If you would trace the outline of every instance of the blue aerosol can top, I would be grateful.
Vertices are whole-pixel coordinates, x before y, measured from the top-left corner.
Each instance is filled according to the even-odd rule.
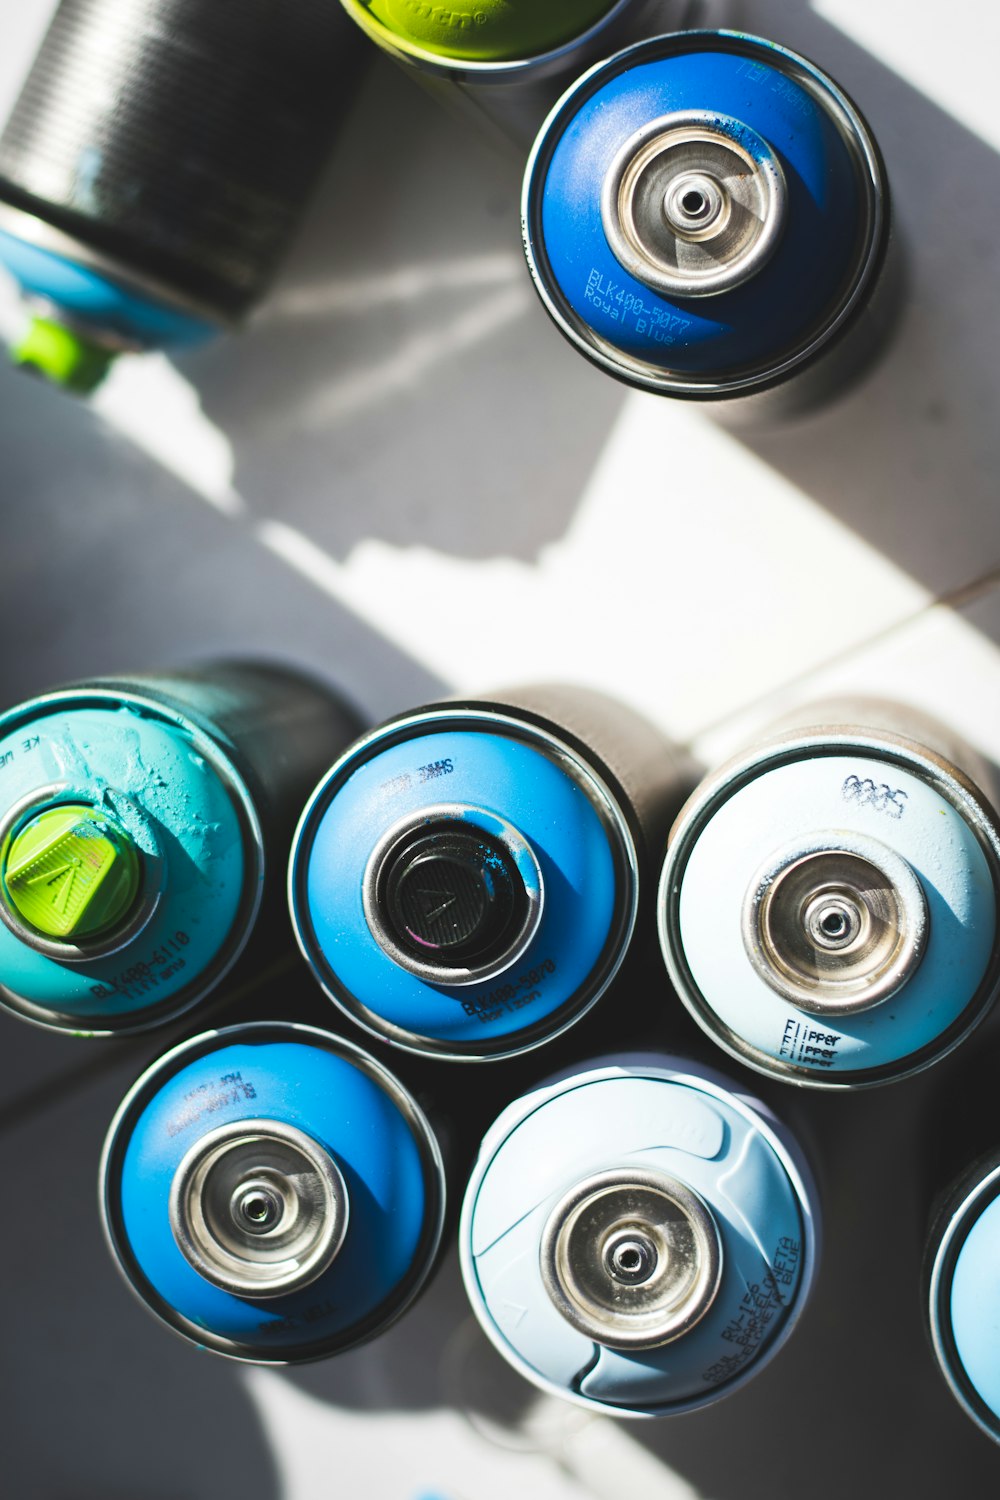
[[[708,397],[749,393],[788,376],[844,327],[880,269],[887,236],[887,189],[878,151],[863,118],[834,82],[808,61],[772,43],[733,32],[689,32],[643,41],[590,70],[557,104],[537,140],[524,181],[525,246],[539,293],[560,327],[588,356],[633,383],[669,394]]]
[[[147,1305],[176,1331],[212,1351],[250,1361],[276,1363],[313,1359],[353,1345],[381,1330],[416,1295],[430,1271],[440,1238],[443,1210],[443,1169],[435,1138],[416,1103],[393,1076],[358,1048],[311,1027],[260,1022],[206,1034],[170,1052],[143,1075],[125,1099],[109,1132],[102,1165],[102,1201],[108,1241],[124,1275]]]
[[[300,946],[328,994],[364,1027],[411,1050],[453,1059],[507,1056],[538,1044],[568,1027],[603,992],[620,963],[636,918],[636,848],[621,806],[598,770],[552,733],[510,713],[458,706],[424,711],[391,723],[359,742],[322,782],[302,817],[292,854],[289,896]]]

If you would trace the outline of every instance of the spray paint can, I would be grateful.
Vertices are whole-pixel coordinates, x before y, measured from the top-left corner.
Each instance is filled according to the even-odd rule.
[[[261,943],[276,942],[273,927],[282,909],[281,878],[296,818],[318,772],[361,728],[356,716],[321,686],[286,670],[225,662],[171,675],[86,681],[21,704],[0,717],[0,1004],[42,1026],[91,1035],[129,1034],[159,1024],[196,1005],[231,969],[260,917]]]
[[[1000,1361],[995,1333],[998,1314],[995,1266],[1000,1243],[1000,1132],[996,1088],[999,1057],[994,1043],[962,1055],[925,1111],[921,1137],[915,1141],[914,1159],[920,1163],[926,1208],[922,1293],[924,1321],[936,1363],[953,1396],[978,1427],[996,1442],[1000,1442]],[[986,1029],[986,1042],[992,1035],[992,1027]]]
[[[460,1253],[464,1282],[476,1316],[497,1349],[522,1375],[544,1390],[611,1415],[669,1415],[708,1405],[751,1379],[787,1340],[808,1298],[817,1259],[819,1225],[816,1193],[808,1167],[792,1135],[762,1105],[709,1071],[672,1057],[607,1058],[544,1085],[511,1104],[487,1134],[465,1196],[460,1224]]]
[[[889,243],[888,186],[878,147],[863,117],[839,87],[810,61],[772,43],[733,32],[704,32],[659,37],[633,46],[591,69],[565,94],[544,125],[528,162],[523,193],[524,245],[537,292],[557,327],[590,361],[629,384],[661,394],[710,401],[754,398],[750,412],[781,415],[824,399],[860,370],[880,345],[895,310],[895,278],[882,275]]]
[[[997,1258],[1000,1253],[1000,1151],[995,1150],[954,1182],[941,1207],[928,1244],[928,1274],[925,1306],[935,1357],[953,1396],[982,1431],[1000,1443],[1000,1359],[997,1348],[996,1330],[1000,1313],[996,1271]]]
[[[958,1045],[992,1006],[1000,975],[1000,951],[996,943],[1000,869],[1000,832],[986,791],[990,776],[977,756],[941,726],[912,710],[873,699],[816,704],[709,776],[689,799],[673,828],[660,884],[658,916],[662,949],[675,989],[700,1026],[725,1050],[752,1068],[798,1084],[830,1089],[873,1085],[920,1071]]]
[[[687,783],[687,770],[677,753],[639,716],[595,692],[556,687],[522,690],[493,700],[439,704],[394,719],[355,744],[318,786],[302,817],[293,846],[289,885],[293,923],[303,953],[328,996],[359,1025],[400,1047],[450,1060],[485,1060],[527,1051],[564,1032],[596,1002],[618,971],[636,924],[646,847],[656,850]]]
[[[316,1028],[282,1023],[261,1023],[206,1033],[170,1051],[141,1076],[119,1108],[104,1145],[100,1189],[105,1235],[120,1270],[141,1300],[176,1332],[215,1352],[259,1363],[290,1363],[325,1357],[373,1337],[403,1312],[427,1281],[440,1242],[444,1205],[444,1172],[435,1136],[420,1108],[394,1076],[359,1048]]]
[[[642,37],[699,23],[707,12],[708,0],[483,0],[456,7],[411,0],[342,0],[342,5],[369,37],[447,105],[459,108],[526,151],[553,104],[582,71],[600,59]]]
[[[224,6],[209,0],[62,0],[0,139],[0,264],[13,274],[37,315],[14,358],[73,390],[91,390],[121,350],[186,347],[245,317],[270,280],[332,145],[357,57],[353,31],[332,0],[303,0],[277,7],[263,0]]]

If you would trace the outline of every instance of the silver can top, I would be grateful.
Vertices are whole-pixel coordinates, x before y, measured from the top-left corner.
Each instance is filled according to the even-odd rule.
[[[540,1247],[541,1274],[548,1295],[559,1312],[575,1328],[605,1347],[622,1350],[654,1349],[681,1337],[705,1315],[716,1297],[722,1272],[722,1248],[718,1228],[708,1207],[689,1187],[667,1174],[625,1167],[597,1174],[575,1185],[559,1202],[547,1221]]]
[[[793,842],[771,856],[750,882],[742,915],[743,941],[752,966],[769,987],[806,1012],[821,1015],[847,1015],[862,1012],[890,998],[906,984],[922,961],[930,917],[921,883],[907,862],[879,840],[846,831],[831,831]]]
[[[779,241],[787,215],[784,173],[774,152],[755,132],[739,122],[709,112],[693,110],[665,115],[643,125],[618,152],[604,180],[601,202],[602,221],[611,249],[620,263],[639,280],[667,296],[709,296],[733,289],[756,274],[771,256]]]
[[[348,1194],[342,1174],[329,1153],[305,1132],[277,1120],[238,1120],[202,1136],[182,1160],[173,1178],[169,1209],[171,1225],[178,1246],[193,1268],[214,1285],[237,1295],[266,1298],[288,1294],[312,1283],[328,1268],[340,1249],[348,1227]]]

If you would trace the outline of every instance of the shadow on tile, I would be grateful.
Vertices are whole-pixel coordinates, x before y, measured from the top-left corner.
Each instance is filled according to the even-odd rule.
[[[255,512],[298,526],[340,561],[366,537],[480,560],[498,555],[530,560],[565,531],[625,393],[580,360],[550,326],[532,291],[519,244],[520,167],[465,124],[459,125],[400,71],[380,58],[372,68],[296,248],[269,297],[242,338],[219,341],[178,363],[199,391],[206,412],[234,445],[237,488]]]
[[[1000,463],[1000,434],[995,417],[1000,388],[993,321],[983,313],[994,304],[998,270],[996,202],[1000,186],[1000,154],[801,0],[756,0],[746,5],[746,26],[802,52],[832,74],[866,114],[886,157],[896,221],[906,256],[906,298],[894,339],[881,362],[854,391],[821,412],[779,430],[737,433],[748,447],[936,595],[951,592],[1000,563],[1000,526],[995,479]],[[845,606],[850,607],[850,580],[845,578]]]
[[[125,1068],[81,1095],[71,1096],[0,1139],[0,1157],[7,1192],[26,1209],[20,1234],[6,1236],[1,1300],[4,1331],[4,1488],[7,1493],[45,1500],[212,1500],[221,1495],[245,1495],[248,1500],[280,1500],[277,1469],[235,1365],[200,1355],[157,1325],[132,1297],[114,1269],[99,1230],[95,1188],[100,1145],[111,1113],[132,1074]]]

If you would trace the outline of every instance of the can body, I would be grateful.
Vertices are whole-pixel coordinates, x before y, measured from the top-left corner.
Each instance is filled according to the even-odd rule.
[[[235,1358],[264,1363],[289,1363],[324,1357],[372,1337],[398,1316],[421,1289],[435,1260],[443,1218],[444,1176],[435,1136],[418,1106],[392,1075],[359,1049],[312,1027],[262,1022],[205,1034],[174,1049],[145,1072],[122,1103],[104,1146],[100,1188],[105,1231],[112,1254],[135,1292],[159,1318],[195,1344]]]
[[[448,107],[457,108],[524,151],[529,147],[553,103],[582,72],[601,58],[645,36],[700,23],[707,0],[588,0],[582,4],[561,0],[521,0],[515,4],[492,1],[465,10],[408,0],[341,0],[346,10],[370,37]]]
[[[607,372],[641,389],[689,399],[741,402],[750,413],[782,415],[830,396],[872,357],[892,318],[894,279],[884,274],[889,246],[888,186],[878,147],[862,116],[834,82],[808,61],[769,42],[736,33],[704,31],[655,38],[627,49],[590,70],[559,102],[536,141],[526,173],[523,197],[524,244],[535,286],[548,313],[577,349]]]
[[[674,825],[660,884],[658,910],[661,945],[674,987],[698,1023],[720,1046],[751,1067],[796,1084],[835,1089],[876,1084],[919,1071],[956,1046],[983,1017],[995,999],[999,976],[996,946],[1000,843],[992,804],[972,776],[984,777],[975,755],[930,721],[897,705],[861,700],[817,705],[798,714],[799,726],[782,730],[729,761],[697,789]]]
[[[335,5],[311,0],[280,8],[256,0],[240,6],[197,0],[62,0],[0,139],[0,258],[48,317],[78,333],[85,345],[112,353],[123,347],[170,347],[195,343],[246,314],[270,280],[332,144],[356,58],[353,31]]]
[[[644,834],[659,828],[686,783],[681,761],[656,732],[620,704],[613,709],[614,743],[607,734],[608,700],[580,689],[536,689],[525,697],[434,706],[390,722],[355,745],[320,784],[304,813],[293,848],[289,886],[294,926],[303,952],[329,997],[365,1028],[401,1047],[443,1058],[477,1060],[523,1052],[564,1031],[598,1000],[620,966],[637,919]],[[593,730],[608,758],[594,749]]]
[[[355,715],[320,685],[277,668],[227,662],[168,676],[92,680],[19,705],[0,718],[2,829],[0,840],[0,1000],[15,1013],[45,1026],[91,1035],[128,1034],[166,1021],[200,1001],[233,966],[258,923],[263,945],[274,942],[284,864],[297,815],[319,770],[361,727]],[[130,889],[113,890],[123,868],[133,875]]]
[[[812,1176],[792,1136],[760,1105],[711,1073],[673,1057],[607,1058],[543,1086],[510,1105],[487,1134],[465,1196],[460,1231],[461,1268],[473,1308],[487,1335],[511,1364],[540,1388],[612,1415],[669,1415],[705,1406],[752,1378],[787,1339],[809,1295],[817,1258],[819,1221]]]

